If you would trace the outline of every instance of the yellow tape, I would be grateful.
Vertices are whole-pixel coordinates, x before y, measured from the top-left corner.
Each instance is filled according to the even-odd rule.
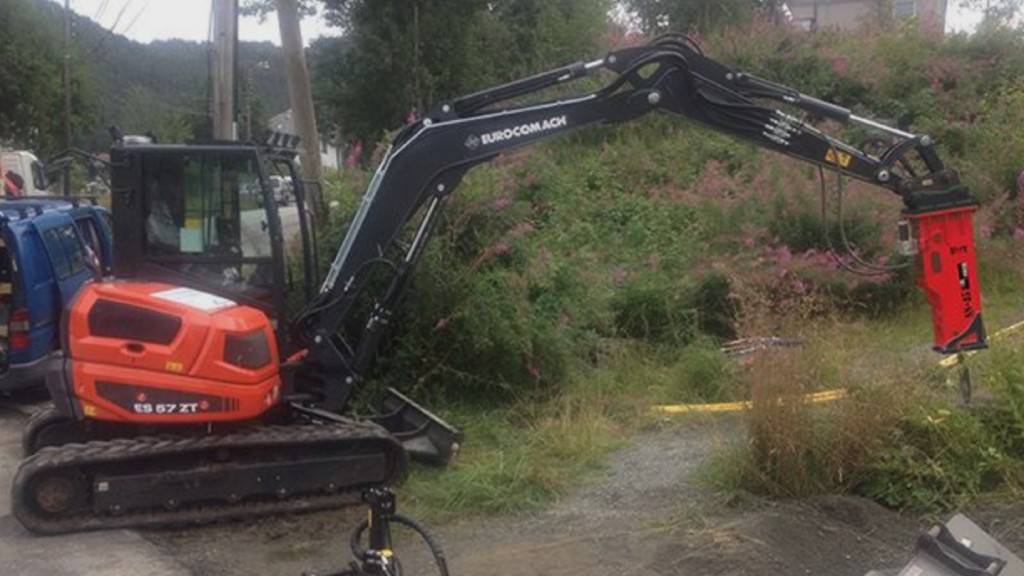
[[[740,402],[697,404],[661,405],[653,407],[655,411],[664,414],[673,415],[691,413],[736,412],[752,407],[752,401],[738,401]],[[808,394],[803,397],[804,400],[813,403],[834,401],[846,397],[848,392],[844,389],[836,389]]]

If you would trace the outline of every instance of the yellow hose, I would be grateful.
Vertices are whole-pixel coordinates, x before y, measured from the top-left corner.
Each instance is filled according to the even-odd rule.
[[[657,405],[653,409],[660,414],[675,415],[690,413],[711,413],[740,411],[751,407],[752,403],[748,401],[741,401],[737,402],[696,404]],[[803,398],[807,401],[813,403],[834,401],[846,397],[847,392],[844,388],[808,394]],[[964,353],[949,355],[938,363],[943,367],[950,368],[956,366],[962,359],[977,353],[977,351],[969,351]],[[1024,328],[1024,321],[1021,321],[998,331],[989,336],[989,340],[996,341],[1014,332]]]
[[[654,407],[655,411],[663,414],[672,415],[691,413],[707,413],[740,411],[752,407],[751,401],[741,401],[737,402],[700,404],[659,405]],[[807,394],[802,398],[806,401],[813,403],[834,401],[846,397],[847,392],[844,388]]]

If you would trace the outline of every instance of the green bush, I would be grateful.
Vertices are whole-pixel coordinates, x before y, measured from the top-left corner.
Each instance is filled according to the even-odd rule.
[[[1004,456],[986,428],[979,419],[967,411],[938,409],[934,410],[920,410],[902,420],[894,430],[888,448],[883,451],[875,463],[869,479],[857,488],[859,492],[888,506],[896,508],[908,508],[916,511],[937,512],[956,509],[985,491],[1001,484],[1000,464]]]
[[[611,302],[611,307],[614,313],[616,334],[620,336],[679,346],[684,346],[692,342],[697,336],[697,316],[694,310],[688,306],[681,291],[672,286],[640,282],[635,282],[628,285],[617,291]]]
[[[1024,172],[1024,134],[1021,129],[1024,124],[1024,79],[1018,79],[1015,83],[989,94],[982,100],[981,113],[973,130],[969,131],[965,146],[969,151],[967,176],[979,185],[974,190],[985,200],[992,200],[1008,192],[1016,192],[1018,175]],[[1010,221],[1003,221],[1011,236],[1014,227],[1024,223],[1024,217],[1020,214],[1010,214]]]

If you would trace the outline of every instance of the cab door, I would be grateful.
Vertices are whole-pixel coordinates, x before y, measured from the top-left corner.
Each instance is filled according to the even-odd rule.
[[[51,213],[38,216],[31,222],[42,241],[59,295],[62,305],[70,302],[82,284],[92,277],[85,243],[72,219],[66,213]]]

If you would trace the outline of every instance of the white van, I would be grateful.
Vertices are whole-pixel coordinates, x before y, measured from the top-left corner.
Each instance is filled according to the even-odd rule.
[[[22,150],[0,149],[0,177],[10,172],[19,175],[24,182],[23,196],[44,196],[49,194],[49,185],[42,164],[35,155],[30,152]]]

